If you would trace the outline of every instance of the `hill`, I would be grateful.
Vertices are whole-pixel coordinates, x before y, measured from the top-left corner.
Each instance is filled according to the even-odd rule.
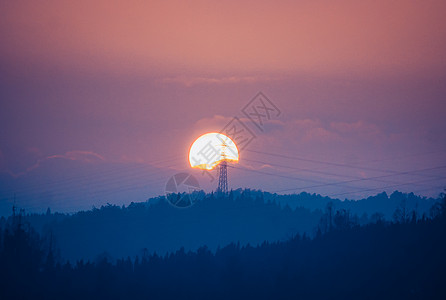
[[[96,299],[100,298],[115,299],[211,299],[395,299],[444,299],[446,292],[444,282],[446,278],[446,262],[444,255],[446,248],[446,197],[442,202],[435,205],[432,210],[432,218],[412,218],[397,222],[379,221],[361,226],[348,221],[347,215],[337,214],[332,228],[325,233],[318,232],[314,239],[304,235],[297,235],[285,241],[272,243],[265,242],[255,247],[232,243],[212,253],[205,245],[194,251],[187,251],[183,248],[165,255],[143,253],[143,255],[135,258],[124,258],[113,261],[105,253],[92,261],[80,260],[73,264],[55,259],[51,239],[42,239],[29,227],[23,226],[17,219],[0,231],[0,298],[5,299]],[[115,243],[124,243],[122,239]]]
[[[41,234],[52,234],[55,243],[60,248],[62,257],[75,261],[80,258],[93,259],[99,254],[106,252],[114,258],[139,255],[144,251],[151,253],[155,252],[163,254],[183,247],[187,250],[195,250],[204,244],[212,251],[234,242],[255,245],[268,241],[272,242],[286,240],[295,235],[305,233],[309,236],[314,236],[319,228],[324,231],[330,226],[329,222],[334,222],[337,213],[348,216],[351,223],[362,225],[382,219],[392,220],[395,211],[399,212],[396,218],[408,219],[414,210],[418,219],[429,215],[429,209],[437,200],[420,198],[411,194],[394,193],[389,197],[384,193],[359,201],[343,201],[313,194],[302,193],[297,195],[279,195],[250,190],[235,190],[227,197],[218,197],[213,194],[201,194],[201,200],[188,209],[180,209],[173,207],[165,201],[163,197],[154,198],[144,203],[133,203],[128,206],[107,205],[87,211],[82,211],[71,215],[47,212],[47,214],[34,214],[25,216],[24,220],[37,229]]]

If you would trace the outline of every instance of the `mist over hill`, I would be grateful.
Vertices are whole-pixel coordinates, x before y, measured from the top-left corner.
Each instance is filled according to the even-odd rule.
[[[420,219],[430,215],[429,210],[438,199],[418,197],[413,194],[405,194],[396,191],[389,196],[385,193],[357,201],[333,199],[319,195],[305,193],[289,195],[278,195],[256,190],[238,189],[223,197],[201,192],[199,201],[189,208],[181,209],[172,206],[161,196],[139,203],[132,203],[127,206],[106,205],[86,211],[82,211],[72,214],[51,213],[50,209],[44,214],[29,214],[23,217],[23,221],[28,223],[41,233],[47,235],[51,233],[62,257],[69,260],[94,259],[100,254],[105,254],[115,258],[140,255],[144,252],[165,254],[183,247],[187,250],[195,250],[204,245],[213,251],[233,242],[243,244],[257,245],[267,241],[272,242],[286,240],[297,234],[315,235],[319,229],[323,231],[337,221],[336,217],[347,219],[350,224],[362,225],[382,219],[391,220],[395,219],[402,220],[412,218]]]
[[[0,298],[5,299],[197,299],[438,299],[445,299],[446,262],[444,255],[446,248],[444,236],[446,232],[446,197],[431,207],[429,216],[418,217],[416,213],[403,214],[404,206],[397,208],[392,221],[378,219],[362,226],[348,211],[343,209],[333,212],[333,203],[329,203],[321,221],[330,218],[329,227],[319,226],[316,234],[312,236],[297,234],[283,241],[271,242],[266,241],[258,245],[231,243],[214,251],[204,245],[193,251],[187,250],[183,247],[163,254],[151,253],[146,249],[134,257],[113,258],[105,251],[93,259],[85,258],[70,262],[61,258],[52,234],[38,234],[29,223],[25,223],[21,214],[11,217],[5,225],[4,217],[0,226]],[[122,224],[118,216],[128,210],[110,206],[95,210],[95,217],[108,216]],[[204,202],[215,207],[224,203],[231,207],[227,198],[213,198],[213,194]],[[233,200],[241,211],[251,197],[245,191],[238,200]],[[49,213],[45,216],[55,219],[68,217]],[[121,236],[116,236],[115,244],[127,243]],[[162,201],[152,207],[166,207]],[[181,233],[189,237],[200,232]],[[142,203],[132,208],[140,211]],[[284,208],[283,213],[290,213],[291,209]],[[78,244],[79,249],[87,244]]]
[[[67,157],[56,156],[40,161],[23,173],[19,174],[12,174],[0,171],[0,216],[8,216],[14,203],[32,213],[44,213],[49,206],[53,211],[65,212],[74,212],[91,209],[93,205],[100,206],[108,203],[129,203],[122,199],[133,199],[133,201],[143,201],[149,197],[162,194],[165,182],[170,175],[169,171],[146,164],[138,163],[127,163],[105,162],[96,158],[92,159],[86,154]]]

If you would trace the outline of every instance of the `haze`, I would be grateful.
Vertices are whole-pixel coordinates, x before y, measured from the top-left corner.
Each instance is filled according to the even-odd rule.
[[[280,116],[267,123],[263,132],[253,130],[257,136],[240,156],[241,169],[230,170],[230,188],[247,187],[288,193],[305,191],[356,199],[383,191],[402,190],[426,196],[438,196],[444,185],[446,158],[445,112],[446,46],[445,1],[375,1],[368,3],[361,1],[242,1],[156,1],[144,2],[76,1],[1,1],[0,6],[0,180],[2,214],[8,214],[15,192],[17,203],[29,210],[43,210],[50,206],[63,211],[87,208],[108,202],[124,204],[162,194],[166,180],[178,171],[193,172],[207,190],[215,189],[216,183],[189,168],[187,159],[189,146],[201,134],[219,130],[235,116],[243,117],[241,110],[260,90],[283,112]],[[77,179],[93,171],[101,181],[81,196],[78,192],[83,183]],[[367,178],[387,175],[393,172],[394,177],[343,184],[330,184],[354,178]],[[125,199],[111,192],[121,179],[126,183],[118,189],[128,188]],[[145,171],[130,176],[120,170],[131,170],[142,165]],[[70,196],[59,194],[61,179]],[[270,173],[285,176],[272,181]],[[275,153],[276,157],[252,151]],[[297,157],[302,160],[287,159],[283,156]],[[308,178],[308,182],[290,177]],[[313,181],[326,183],[318,186]]]

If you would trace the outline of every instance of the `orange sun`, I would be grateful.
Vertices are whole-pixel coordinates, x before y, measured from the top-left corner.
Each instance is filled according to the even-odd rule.
[[[236,145],[232,139],[223,134],[214,132],[212,133],[206,133],[195,140],[190,149],[189,154],[189,162],[192,168],[197,168],[205,170],[213,170],[221,161],[226,161],[239,162],[239,152]]]

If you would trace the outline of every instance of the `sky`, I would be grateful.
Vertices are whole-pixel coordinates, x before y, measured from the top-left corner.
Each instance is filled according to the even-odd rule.
[[[427,196],[437,196],[443,189],[446,176],[446,100],[446,22],[444,18],[446,3],[441,1],[239,1],[0,1],[0,191],[0,211],[9,209],[15,198],[18,205],[30,211],[41,211],[50,206],[61,211],[86,209],[106,203],[127,204],[163,194],[167,179],[178,172],[191,172],[208,192],[216,188],[215,176],[190,169],[187,159],[189,147],[196,138],[206,132],[219,131],[236,116],[251,130],[255,138],[240,154],[240,163],[229,168],[230,188],[247,187],[280,193],[309,192],[343,198],[357,199],[385,191],[401,190]],[[260,91],[281,111],[258,128],[243,113],[243,109]]]

